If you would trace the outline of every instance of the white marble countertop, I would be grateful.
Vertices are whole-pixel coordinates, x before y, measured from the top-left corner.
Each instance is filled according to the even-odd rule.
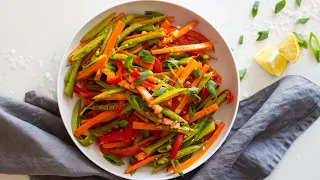
[[[76,32],[89,20],[100,12],[116,4],[127,1],[125,0],[112,1],[100,0],[91,1],[79,0],[57,0],[53,1],[45,0],[1,0],[0,5],[0,20],[1,24],[0,33],[0,93],[19,99],[23,98],[25,92],[32,90],[42,91],[52,98],[56,98],[56,83],[59,64],[63,53],[68,43]],[[261,1],[258,15],[254,20],[251,16],[251,9],[254,1],[232,0],[219,1],[215,0],[204,0],[200,1],[188,0],[173,0],[180,4],[186,6],[208,19],[222,34],[234,51],[238,68],[248,68],[247,76],[241,83],[241,97],[247,97],[279,79],[265,72],[253,61],[253,56],[257,50],[268,44],[276,47],[289,33],[293,31],[308,35],[313,31],[320,39],[320,0],[303,0],[300,8],[295,4],[295,0],[287,0],[287,4],[283,11],[276,15],[272,12],[278,0]],[[272,180],[289,179],[293,180],[308,179],[320,179],[320,174],[317,167],[320,160],[320,121],[316,123],[297,139],[274,171],[267,179]],[[289,64],[283,76],[293,74],[303,76],[320,85],[319,73],[320,69],[320,64],[317,64],[310,50],[302,49],[301,58],[295,65]],[[256,43],[257,31],[270,30],[269,39]],[[25,176],[14,176],[0,175],[0,179],[22,180],[29,178]],[[295,25],[296,20],[303,17],[312,17],[305,25]],[[240,35],[245,35],[244,44],[240,46],[238,42]]]

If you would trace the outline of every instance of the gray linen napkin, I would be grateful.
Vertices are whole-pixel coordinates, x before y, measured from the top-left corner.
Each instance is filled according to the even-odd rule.
[[[203,180],[214,179],[262,179],[268,176],[279,162],[286,151],[295,139],[309,127],[320,115],[320,88],[308,80],[298,76],[287,76],[247,99],[240,102],[239,110],[233,127],[226,141],[216,153],[202,166],[187,174],[183,179]],[[67,133],[59,116],[59,112],[56,102],[33,91],[26,94],[24,103],[0,96],[0,173],[11,174],[25,174],[36,180],[49,179],[120,179],[96,166],[77,149]]]

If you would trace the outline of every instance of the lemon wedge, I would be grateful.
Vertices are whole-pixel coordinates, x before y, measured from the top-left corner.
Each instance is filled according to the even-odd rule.
[[[278,46],[278,50],[280,54],[286,58],[289,62],[294,63],[299,59],[300,53],[300,47],[298,43],[298,40],[294,33],[291,33],[289,37],[282,41],[280,45]]]
[[[271,74],[275,75],[276,76],[280,76],[284,71],[287,65],[287,60],[284,56],[279,53],[279,51],[269,46],[266,46],[259,51],[258,51],[254,57],[255,61],[265,70]]]

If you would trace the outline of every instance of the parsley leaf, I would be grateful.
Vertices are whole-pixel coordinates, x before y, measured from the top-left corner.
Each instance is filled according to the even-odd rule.
[[[239,44],[243,44],[244,35],[241,35],[238,42]]]
[[[240,81],[245,77],[247,70],[247,68],[246,68],[239,70]]]
[[[296,3],[300,8],[302,0],[296,0]]]
[[[216,91],[214,86],[215,86],[216,83],[214,81],[210,80],[209,80],[206,85],[206,87],[209,93],[215,96],[216,98],[217,96]]]
[[[280,1],[276,4],[274,12],[277,14],[286,6],[286,0],[282,0]]]
[[[308,43],[303,37],[301,34],[294,32],[293,32],[297,38],[298,40],[299,46],[302,47],[306,49],[308,48]]]
[[[258,12],[258,10],[260,3],[259,1],[256,1],[253,6],[252,11],[252,16],[255,17],[256,17],[256,16]]]
[[[147,79],[147,77],[153,74],[151,71],[143,71],[145,72],[140,72],[139,74],[139,78],[135,83],[134,81],[133,86],[137,86],[141,84],[141,83]]]
[[[296,23],[297,24],[303,24],[307,23],[310,18],[303,18],[299,19]]]
[[[269,31],[262,31],[258,32],[259,37],[258,37],[256,41],[262,41],[268,38]]]
[[[200,68],[199,68],[195,70],[193,74],[194,74],[194,76],[196,79],[200,77],[201,76],[201,72]]]
[[[161,87],[157,89],[156,89],[152,95],[153,96],[159,96],[163,94],[166,90],[166,88],[165,87]]]
[[[148,50],[142,49],[138,54],[138,55],[142,61],[144,61],[148,63],[152,63],[154,62],[154,58],[150,53]]]
[[[128,69],[129,68],[132,66],[133,58],[135,57],[131,56],[128,56],[124,61],[124,68]]]

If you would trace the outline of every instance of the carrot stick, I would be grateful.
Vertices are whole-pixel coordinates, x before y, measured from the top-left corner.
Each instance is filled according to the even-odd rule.
[[[125,170],[125,173],[128,174],[132,172],[134,170],[149,163],[150,162],[151,162],[163,156],[165,154],[159,154],[157,155],[156,155],[149,157],[144,160],[137,163]]]
[[[71,60],[72,56],[76,53],[75,52],[90,42],[93,38],[91,38],[89,39],[85,41],[84,41],[77,46],[73,51],[69,53],[68,58],[68,59],[71,63],[72,59]]]
[[[138,91],[127,82],[129,81],[123,80],[117,84],[119,85],[119,86],[127,89],[135,93],[138,93]]]
[[[95,78],[94,76],[94,80],[100,80],[102,75],[102,73],[100,69],[96,72]]]
[[[201,73],[200,77],[199,77],[192,82],[190,86],[192,87],[192,86],[196,87],[202,78],[203,78],[204,74],[208,71],[210,67],[206,64],[202,67],[201,72]],[[182,110],[185,106],[190,100],[189,96],[188,95],[184,95],[180,103],[176,109],[175,110],[176,113],[179,114],[180,114]]]
[[[170,71],[166,71],[168,72],[154,73],[154,76],[165,75],[169,77],[172,77],[173,75],[174,74]],[[178,70],[175,70],[175,74],[177,71]]]
[[[134,122],[133,123],[133,129],[149,130],[160,130],[158,127],[157,129],[157,125],[152,123],[135,122]]]
[[[149,82],[156,83],[157,82],[155,78],[151,76],[148,76],[147,79]]]
[[[84,79],[90,76],[103,67],[106,62],[108,62],[110,55],[111,57],[112,50],[114,47],[116,43],[118,37],[122,31],[125,26],[125,25],[123,22],[119,21],[116,26],[114,30],[111,35],[104,52],[104,56],[99,56],[102,57],[99,61],[85,69],[80,71],[77,75],[76,77],[76,81],[79,81]]]
[[[194,44],[186,45],[176,46],[159,49],[150,50],[152,54],[161,54],[175,52],[189,52],[196,51],[205,50],[209,49],[213,47],[213,44],[210,42],[206,42],[204,43]]]
[[[143,116],[136,111],[133,113],[142,120],[146,122],[148,122],[148,119]]]
[[[146,102],[150,104],[154,99],[152,95],[142,86],[136,86],[136,88]],[[159,104],[155,104],[151,106],[154,111],[155,114],[159,114],[162,110],[162,108]]]
[[[184,71],[182,71],[180,76],[178,76],[181,82],[184,83],[187,78],[188,78],[191,73],[195,68],[199,68],[199,63],[193,59],[191,59],[187,65],[183,70]],[[175,87],[178,88],[179,86],[179,84],[175,84],[174,88]]]
[[[87,122],[91,119],[84,119],[86,120],[82,120],[81,123],[82,124],[88,123]]]
[[[129,146],[133,143],[131,142],[114,142],[116,143],[111,143],[103,144],[103,148],[107,149],[110,148],[122,147]]]
[[[109,25],[119,20],[125,16],[125,14],[123,13],[121,13],[111,21],[108,25]]]
[[[123,50],[119,50],[118,53],[126,54],[126,55],[130,56],[134,56],[133,63],[134,63],[149,70],[152,70],[153,69],[153,65],[152,63],[148,63],[143,61],[138,57],[140,56],[135,55]]]
[[[154,84],[148,81],[143,81],[141,84],[141,85],[149,90],[154,91],[157,89],[157,85]]]
[[[192,29],[194,28],[198,25],[198,21],[196,20],[194,21],[193,21],[184,27],[179,30],[175,30],[178,32],[172,32],[170,36],[166,38],[164,38],[161,42],[162,45],[165,45],[174,41],[188,32]]]
[[[219,109],[218,105],[217,104],[213,104],[204,109],[195,113],[193,117],[190,122],[193,122],[199,119],[200,118],[201,118]]]
[[[103,98],[100,100],[127,100],[127,98],[125,94],[114,94],[108,97]]]
[[[223,122],[221,122],[218,127],[217,129],[212,136],[203,147],[201,151],[200,151],[195,155],[193,156],[189,159],[181,164],[180,165],[183,171],[184,170],[188,168],[201,158],[210,148],[214,143],[220,135],[223,130],[225,126],[225,123]],[[178,172],[173,171],[176,173]],[[171,168],[171,169],[175,170],[172,168]]]
[[[136,159],[140,161],[141,161],[152,155],[152,153],[149,154],[143,151],[141,152],[135,156]]]
[[[98,115],[94,117],[86,123],[82,125],[76,130],[74,131],[74,135],[78,137],[81,135],[91,127],[96,124],[102,121],[108,121],[113,119],[118,116],[117,112],[114,110],[110,111],[105,111]]]
[[[184,69],[184,67],[182,66],[180,66],[177,71],[178,72],[175,72],[177,76],[174,76],[172,77],[172,81],[169,82],[169,84],[173,86],[177,81],[178,78],[177,78],[178,77],[180,76]]]
[[[167,20],[165,20],[160,27],[161,28],[166,29],[171,26],[171,23]]]

